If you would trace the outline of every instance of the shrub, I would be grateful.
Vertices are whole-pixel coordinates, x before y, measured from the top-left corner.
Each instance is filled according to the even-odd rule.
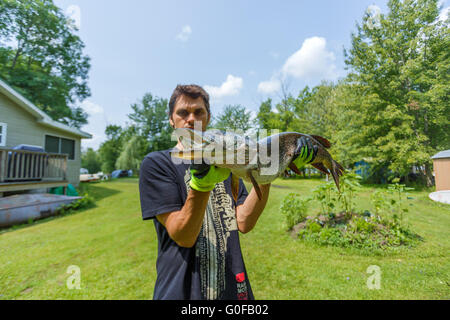
[[[407,196],[406,191],[411,190],[395,181],[389,187],[387,191],[375,191],[371,196],[371,200],[375,214],[366,209],[361,213],[356,212],[355,205],[356,192],[359,185],[360,177],[353,173],[348,173],[341,178],[341,193],[337,192],[333,182],[322,184],[314,190],[314,199],[321,204],[321,214],[316,218],[306,218],[307,203],[312,199],[301,200],[298,195],[290,194],[283,200],[282,211],[285,215],[290,229],[297,223],[308,220],[299,226],[298,237],[306,241],[317,243],[323,245],[328,245],[361,249],[378,250],[392,249],[401,246],[414,246],[421,238],[410,230],[403,222],[403,215],[409,211],[405,204]],[[341,207],[343,211],[337,214],[334,212]]]
[[[301,199],[299,194],[293,193],[289,193],[283,200],[280,209],[281,213],[285,216],[286,221],[287,229],[291,230],[293,226],[305,220],[307,216],[307,211],[309,207],[310,198]]]
[[[62,215],[70,213],[76,210],[82,209],[83,208],[87,208],[91,207],[94,203],[94,201],[92,197],[91,197],[86,193],[85,193],[82,198],[75,201],[67,205],[64,205],[58,208],[56,212],[56,215]]]

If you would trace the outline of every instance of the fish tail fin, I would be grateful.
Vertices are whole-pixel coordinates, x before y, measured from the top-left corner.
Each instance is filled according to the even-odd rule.
[[[338,170],[339,176],[342,176],[345,172],[345,170],[343,166],[334,160],[333,161],[336,166]]]
[[[332,160],[332,167],[330,171],[332,175],[339,192],[340,192],[339,181],[339,177],[342,176],[345,171],[345,170],[339,163],[334,160]]]

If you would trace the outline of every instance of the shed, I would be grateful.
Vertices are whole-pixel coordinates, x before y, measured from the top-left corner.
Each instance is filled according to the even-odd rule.
[[[438,153],[432,157],[435,177],[436,191],[450,190],[450,150],[446,150]]]

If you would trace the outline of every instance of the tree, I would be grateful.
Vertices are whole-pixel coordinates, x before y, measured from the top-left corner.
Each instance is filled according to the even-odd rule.
[[[118,158],[116,163],[116,167],[129,170],[133,170],[133,172],[138,172],[140,168],[141,163],[147,153],[148,147],[148,142],[141,136],[136,135],[125,141],[123,148],[123,150]]]
[[[310,134],[314,134],[326,136],[330,136],[334,131],[336,111],[331,99],[334,93],[335,86],[331,83],[324,82],[319,85],[311,89],[307,86],[301,90],[297,98],[287,94],[273,109],[271,98],[261,104],[257,118],[258,123],[261,128],[268,129],[278,129],[281,131],[295,131]]]
[[[54,5],[52,0],[23,0],[19,1],[7,0],[0,0],[0,77],[4,79],[15,89],[54,119],[78,128],[87,123],[87,115],[81,108],[76,106],[77,102],[81,102],[91,94],[87,82],[91,59],[83,54],[84,43],[74,32],[75,31],[59,8]]]
[[[257,114],[256,121],[259,129],[264,129],[268,130],[272,128],[274,128],[274,122],[276,121],[274,113],[272,111],[272,99],[268,98],[267,100],[262,102],[260,106],[259,110]]]
[[[110,173],[116,169],[116,162],[119,157],[122,150],[122,142],[121,135],[123,130],[120,126],[116,125],[110,125],[105,128],[105,133],[107,136],[107,140],[100,145],[99,152],[100,158],[102,163],[101,170],[105,173]]]
[[[222,130],[228,130],[246,132],[253,127],[250,121],[251,117],[251,112],[246,111],[245,107],[238,105],[227,105],[221,114],[218,115],[214,124],[213,123],[214,128]]]
[[[96,151],[91,148],[88,148],[87,151],[82,153],[81,161],[81,165],[82,167],[87,169],[89,173],[96,173],[100,171],[101,171],[101,163],[99,157],[99,156]]]
[[[173,147],[174,143],[171,138],[171,134],[173,130],[169,123],[168,106],[168,100],[166,99],[155,97],[150,93],[146,93],[140,102],[130,106],[134,112],[128,115],[129,118],[137,129],[137,134],[145,138],[148,142],[148,147],[149,151],[164,150]]]
[[[450,135],[448,128],[450,110],[448,97],[450,92],[449,71],[450,66],[449,55],[450,36],[448,25],[449,21],[438,21],[439,10],[437,0],[389,0],[388,5],[389,11],[388,15],[380,15],[376,24],[372,23],[374,19],[368,13],[364,16],[362,25],[357,24],[357,32],[352,35],[352,48],[346,53],[346,63],[350,70],[348,79],[361,98],[361,103],[353,105],[354,118],[360,125],[360,130],[354,131],[355,147],[361,150],[361,157],[370,157],[376,163],[385,165],[397,176],[407,176],[412,166],[424,166],[428,185],[432,182],[430,157],[436,152],[449,147]]]
[[[289,131],[294,120],[295,112],[294,100],[290,95],[288,98],[282,100],[274,106],[272,105],[272,101],[270,98],[265,101],[261,103],[257,118],[258,125],[260,129],[273,130],[278,130],[282,132]]]

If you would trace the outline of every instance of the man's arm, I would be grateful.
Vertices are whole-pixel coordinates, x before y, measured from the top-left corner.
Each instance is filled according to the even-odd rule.
[[[206,210],[206,208],[210,194],[210,192],[202,192],[191,189],[189,192],[185,203],[181,210],[173,212],[162,214],[156,216],[157,220],[166,228],[169,235],[179,246],[189,248],[194,246],[200,232]]]
[[[259,200],[255,190],[253,188],[243,204],[237,207],[236,213],[237,219],[238,228],[241,233],[246,233],[252,230],[264,209],[266,205],[269,196],[270,184],[265,185],[259,185],[262,193],[262,198],[263,199]]]
[[[200,232],[211,190],[215,187],[216,183],[223,181],[230,175],[230,170],[204,164],[191,164],[191,176],[190,185],[191,189],[188,194],[186,201],[181,210],[157,216],[158,221],[165,226],[171,238],[180,246],[189,248],[194,246]]]

